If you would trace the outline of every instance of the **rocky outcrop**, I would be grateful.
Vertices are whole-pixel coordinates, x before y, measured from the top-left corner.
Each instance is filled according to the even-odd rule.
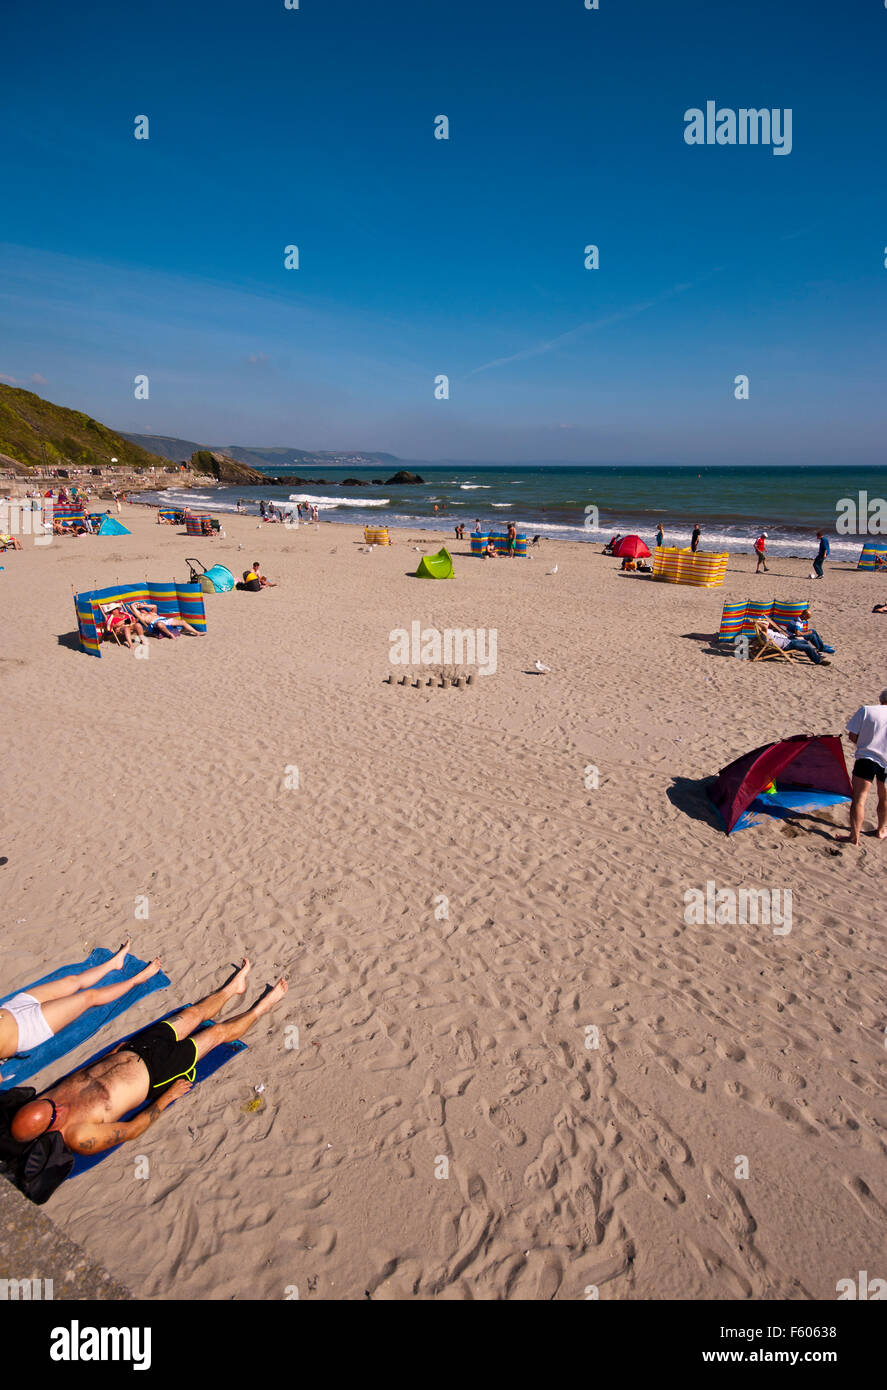
[[[266,475],[246,465],[239,463],[223,454],[208,450],[197,450],[191,458],[191,468],[196,472],[211,474],[218,482],[231,485],[264,485],[268,480]]]
[[[419,485],[424,484],[424,480],[418,475],[413,474],[407,470],[400,470],[387,480],[386,479],[385,486],[394,485]]]

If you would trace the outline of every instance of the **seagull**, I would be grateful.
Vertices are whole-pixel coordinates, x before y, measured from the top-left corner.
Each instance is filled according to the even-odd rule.
[[[535,666],[536,670],[541,673],[551,673],[552,668],[544,664],[540,661],[536,659]]]
[[[555,575],[558,571],[558,566],[559,565],[555,564],[552,570],[546,572],[550,575]]]

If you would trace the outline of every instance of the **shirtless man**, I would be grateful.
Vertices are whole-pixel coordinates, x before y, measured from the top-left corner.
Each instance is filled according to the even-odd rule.
[[[160,960],[156,959],[137,974],[117,984],[99,987],[99,982],[112,971],[122,969],[131,940],[127,939],[117,952],[102,964],[87,970],[34,986],[27,992],[19,992],[0,1006],[0,1062],[22,1053],[31,1052],[73,1022],[89,1009],[109,1004],[121,998],[137,985],[157,974],[160,969]]]
[[[281,1000],[289,987],[283,978],[248,1011],[194,1033],[200,1024],[215,1017],[232,998],[245,993],[250,964],[248,959],[224,987],[165,1021],[156,1022],[124,1042],[108,1054],[49,1087],[15,1112],[11,1127],[13,1139],[27,1143],[52,1130],[60,1134],[67,1148],[74,1153],[92,1155],[141,1136],[169,1105],[189,1091],[194,1081],[196,1062],[221,1043],[238,1039],[265,1013]],[[149,1098],[153,1102],[128,1122],[120,1118]]]

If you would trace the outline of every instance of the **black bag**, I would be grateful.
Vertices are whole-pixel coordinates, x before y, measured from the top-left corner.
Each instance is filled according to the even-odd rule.
[[[18,1087],[0,1092],[0,1156],[8,1165],[9,1175],[15,1186],[35,1204],[44,1204],[56,1189],[69,1175],[74,1165],[74,1155],[66,1146],[61,1135],[55,1131],[43,1134],[31,1142],[18,1142],[11,1133],[11,1125],[15,1115],[22,1106],[35,1098],[37,1092],[31,1087]]]

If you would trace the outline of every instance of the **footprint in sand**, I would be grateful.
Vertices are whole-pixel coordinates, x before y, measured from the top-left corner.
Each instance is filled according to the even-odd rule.
[[[486,1119],[499,1135],[516,1147],[523,1145],[526,1139],[525,1133],[510,1117],[504,1107],[498,1104],[489,1102],[485,1097],[481,1102],[481,1107]]]

